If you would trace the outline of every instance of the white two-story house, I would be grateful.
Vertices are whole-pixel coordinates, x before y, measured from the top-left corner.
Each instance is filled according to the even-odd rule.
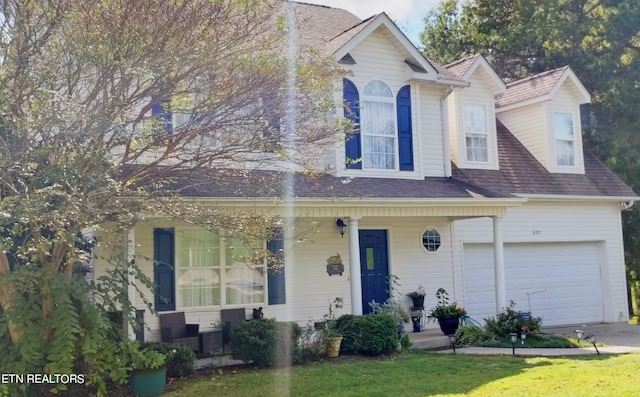
[[[475,56],[443,67],[423,57],[384,12],[363,21],[344,10],[293,2],[300,42],[335,58],[344,70],[344,78],[336,83],[336,93],[346,106],[335,117],[347,117],[356,127],[327,159],[325,172],[317,178],[261,170],[251,173],[262,182],[254,183],[249,176],[213,181],[182,191],[186,198],[212,201],[222,206],[264,208],[290,220],[279,238],[263,243],[271,250],[284,253],[284,269],[274,273],[261,264],[235,263],[228,251],[234,248],[234,240],[178,222],[159,220],[136,225],[130,232],[127,256],[139,255],[138,264],[158,285],[164,299],[155,299],[156,311],[185,311],[188,322],[200,323],[202,329],[214,326],[224,308],[262,308],[266,317],[301,322],[320,318],[336,296],[344,299],[343,313],[363,314],[370,311],[369,301],[383,302],[389,295],[388,276],[398,276],[397,291],[408,311],[411,302],[404,295],[422,285],[427,292],[425,307],[434,306],[436,289],[443,287],[478,322],[516,301],[516,308],[542,318],[543,326],[628,320],[628,307],[620,213],[638,197],[592,154],[583,150],[579,105],[590,102],[590,96],[569,66],[506,85],[482,56]],[[274,205],[273,192],[260,189],[269,178],[285,180],[289,195]],[[327,274],[327,258],[340,254],[345,268],[343,274]],[[147,339],[158,339],[159,320],[146,314]],[[145,308],[139,298],[135,305]]]

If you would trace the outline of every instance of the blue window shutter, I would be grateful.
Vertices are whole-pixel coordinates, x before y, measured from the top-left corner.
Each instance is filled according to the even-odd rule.
[[[397,109],[398,131],[399,165],[401,171],[414,171],[413,159],[412,136],[411,100],[410,90],[410,86],[406,85],[400,89],[397,95]]]
[[[169,108],[169,102],[165,100],[162,100],[152,106],[152,117],[159,119],[163,124],[163,128],[167,134],[171,134],[173,126],[172,123],[172,114]]]
[[[154,230],[154,280],[156,285],[155,302],[155,307],[157,311],[170,311],[176,309],[175,294],[175,265],[174,258],[175,244],[174,229],[162,229],[158,228]]]
[[[354,123],[356,129],[353,133],[348,133],[345,139],[346,159],[346,168],[353,169],[362,169],[361,152],[361,136],[359,131],[360,125],[359,93],[354,83],[347,79],[343,79],[343,99],[345,107],[344,110],[344,117]]]
[[[285,272],[285,268],[281,267],[279,270],[268,270],[268,305],[286,304]],[[273,239],[267,241],[267,249],[282,261],[283,259],[284,241],[282,228],[278,230]]]

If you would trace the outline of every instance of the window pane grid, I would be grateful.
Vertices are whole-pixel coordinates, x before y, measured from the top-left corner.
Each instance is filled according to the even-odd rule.
[[[199,307],[244,304],[259,304],[265,302],[265,266],[263,262],[256,264],[248,264],[249,260],[254,252],[261,247],[250,247],[243,244],[240,240],[233,238],[227,238],[223,246],[222,240],[218,234],[204,230],[185,230],[177,233],[176,248],[176,287],[180,307]]]
[[[574,132],[573,127],[573,116],[571,113],[557,112],[553,112],[553,125],[556,144],[556,164],[559,166],[575,166],[575,161]]]
[[[488,136],[487,117],[486,106],[482,105],[464,105],[464,123],[466,150],[466,160],[472,162],[488,162]]]
[[[375,80],[365,86],[363,93],[366,97],[361,103],[361,123],[363,168],[368,169],[396,169],[397,134],[396,127],[396,111],[393,93],[385,83]]]

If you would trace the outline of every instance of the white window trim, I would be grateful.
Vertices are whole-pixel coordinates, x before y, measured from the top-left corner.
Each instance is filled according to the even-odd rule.
[[[554,153],[554,162],[555,166],[561,169],[572,169],[577,167],[578,160],[577,155],[577,144],[576,138],[577,134],[576,127],[576,118],[574,112],[568,111],[552,111],[552,129],[553,133]],[[556,115],[560,115],[562,114],[571,115],[572,127],[572,139],[560,138],[557,136],[557,132],[555,128],[555,119]],[[559,164],[558,141],[567,142],[571,142],[573,150],[573,164],[567,165],[563,164]]]
[[[489,123],[489,106],[485,103],[464,103],[463,106],[462,122],[463,126],[463,137],[464,157],[466,162],[470,164],[479,164],[486,165],[492,163],[490,134],[492,130]],[[467,132],[465,118],[466,120],[466,109],[471,106],[475,107],[480,106],[484,107],[485,123],[485,132],[476,132],[478,131]],[[467,145],[466,141],[467,137],[481,137],[484,136],[486,144],[487,159],[486,161],[470,160],[468,156]]]
[[[361,140],[362,166],[362,170],[370,171],[391,172],[399,171],[399,157],[397,107],[395,94],[391,86],[382,80],[375,79],[367,82],[362,88],[360,102],[361,104],[368,101],[375,102],[391,103],[393,108],[392,112],[394,121],[393,125],[394,131],[394,135],[374,134],[366,133],[362,128],[362,124],[364,107],[361,105],[360,114]],[[394,168],[374,168],[366,167],[365,158],[365,137],[373,137],[392,138],[394,142]],[[375,81],[383,82],[391,92],[391,97],[376,96],[364,95],[365,87]]]
[[[210,308],[224,308],[245,307],[259,305],[267,306],[268,296],[267,268],[266,263],[261,265],[246,265],[249,267],[263,268],[263,302],[237,303],[227,303],[226,284],[227,286],[226,274],[227,270],[234,268],[230,263],[227,267],[226,258],[227,239],[218,233],[210,232],[215,234],[219,241],[218,247],[219,251],[219,266],[202,267],[205,268],[218,269],[220,281],[219,287],[220,291],[220,304],[207,306],[183,306],[182,299],[179,289],[178,281],[179,271],[186,269],[179,266],[179,238],[175,238],[175,274],[174,291],[176,299],[176,309],[189,311]],[[176,230],[176,234],[203,230],[196,228],[181,228]],[[266,248],[266,242],[262,242],[264,243]]]
[[[419,242],[420,246],[423,250],[423,251],[429,255],[433,255],[437,254],[442,246],[443,242],[442,241],[442,233],[435,227],[426,227],[422,232],[419,237]],[[424,245],[424,234],[428,232],[426,231],[436,231],[434,232],[438,234],[439,241],[439,245],[435,250],[431,251],[427,249]]]

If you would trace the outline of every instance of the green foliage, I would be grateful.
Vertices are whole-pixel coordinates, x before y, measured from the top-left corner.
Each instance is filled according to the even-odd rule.
[[[427,314],[429,320],[434,320],[441,317],[451,316],[456,317],[461,317],[467,314],[466,310],[458,305],[457,302],[449,303],[449,299],[447,291],[443,288],[440,288],[436,291],[437,305],[430,309]]]
[[[456,333],[456,340],[458,344],[463,345],[473,345],[490,340],[494,337],[492,334],[483,328],[473,325],[468,326],[463,326],[459,327]]]
[[[143,348],[152,351],[158,352],[166,356],[166,364],[167,376],[172,377],[186,377],[191,375],[195,369],[195,354],[188,346],[177,343],[153,342],[147,342],[142,345]]]
[[[409,350],[412,346],[412,343],[408,335],[404,334],[400,339],[399,343],[402,350],[405,351]]]
[[[391,316],[396,321],[397,331],[399,337],[405,333],[404,324],[410,321],[409,315],[399,302],[394,298],[390,298],[382,304],[375,302],[370,302],[369,304],[372,309],[372,314],[385,314]]]
[[[34,269],[29,273],[35,276],[27,289],[20,288],[14,297],[16,305],[11,311],[0,312],[0,357],[16,357],[16,360],[0,360],[0,373],[37,373],[84,374],[88,384],[96,385],[98,393],[106,394],[106,385],[105,378],[117,383],[125,383],[128,375],[122,360],[122,349],[117,340],[112,340],[113,327],[105,312],[88,299],[89,287],[84,280],[58,273],[45,276],[41,271]],[[24,334],[16,345],[11,342],[7,330],[9,320],[24,323]],[[42,307],[46,288],[50,288],[53,304],[49,319],[45,319],[42,314]],[[13,272],[9,277],[23,279],[16,285],[25,285],[27,272]],[[8,385],[11,394],[20,392],[22,385]],[[52,385],[50,390],[65,389],[65,385]],[[50,338],[46,341],[42,336],[50,333]]]
[[[360,316],[345,315],[338,318],[338,325],[343,331],[343,339],[341,347],[341,351],[353,352],[368,355],[374,355],[385,354],[394,351],[398,345],[397,328],[396,320],[391,316],[387,314],[372,314]]]
[[[137,341],[128,341],[121,342],[121,345],[123,360],[126,366],[132,369],[156,369],[165,365],[166,361],[166,355],[156,350],[141,346]]]
[[[240,359],[246,362],[251,362],[260,367],[278,367],[287,366],[300,360],[301,356],[298,340],[302,334],[302,329],[295,323],[279,323],[272,319],[257,319],[238,324],[231,332],[231,354],[234,359]]]
[[[510,308],[506,308],[495,317],[492,317],[485,319],[487,331],[499,338],[507,337],[511,333],[527,332],[529,334],[535,334],[540,331],[541,318],[528,316],[521,312],[513,310],[513,302]]]

